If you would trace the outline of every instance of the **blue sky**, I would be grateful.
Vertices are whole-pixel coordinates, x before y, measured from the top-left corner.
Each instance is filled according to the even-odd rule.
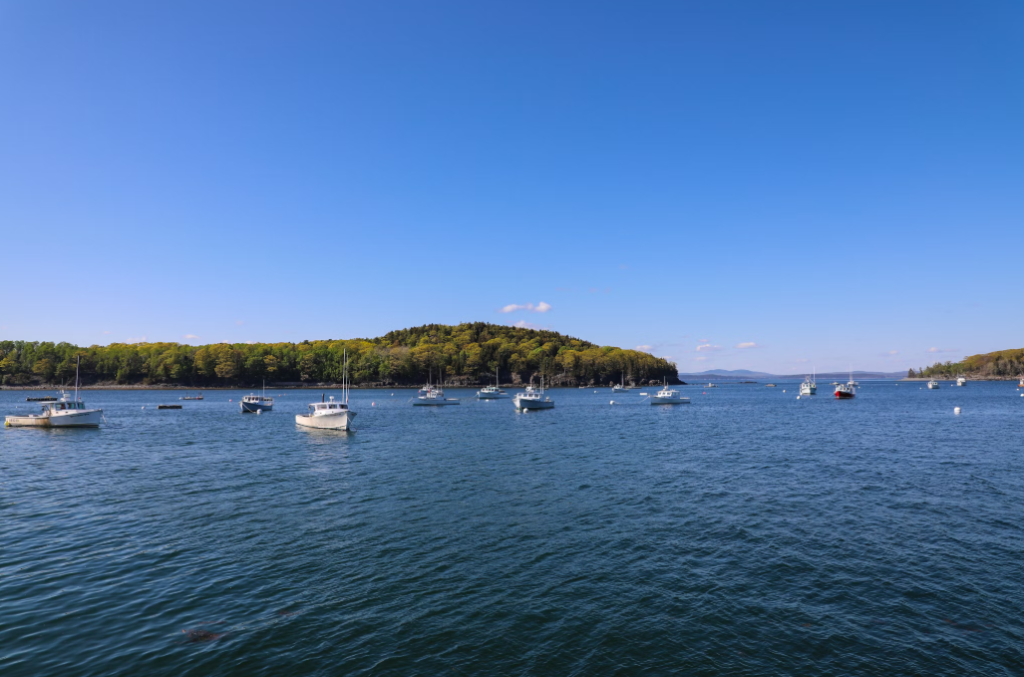
[[[899,369],[1024,344],[1019,282],[1024,278],[1024,4],[1017,2],[322,2],[2,2],[0,6],[0,286],[0,337],[104,344],[116,341],[279,341],[370,336],[430,322],[529,323],[613,346],[649,346],[687,371],[739,367],[787,373],[809,369]]]

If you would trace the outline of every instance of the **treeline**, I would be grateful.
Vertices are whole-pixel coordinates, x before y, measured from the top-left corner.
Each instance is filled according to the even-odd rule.
[[[980,354],[967,357],[958,362],[947,361],[943,363],[938,362],[930,367],[922,368],[916,372],[912,369],[908,372],[908,377],[931,378],[954,378],[961,374],[966,376],[983,379],[998,379],[1017,378],[1024,373],[1024,349],[1012,349],[985,354]]]
[[[414,385],[443,376],[445,383],[470,385],[492,381],[497,368],[503,382],[525,382],[542,374],[550,385],[601,384],[622,379],[640,384],[665,378],[678,383],[675,364],[643,352],[597,345],[557,333],[482,323],[431,325],[395,331],[374,339],[304,341],[300,343],[183,345],[176,343],[144,343],[81,347],[67,343],[0,341],[0,377],[3,385],[74,383],[76,359],[80,357],[82,384],[111,383],[134,385],[174,384],[193,387],[255,385],[265,380],[269,383],[339,383],[342,378],[344,353],[348,354],[350,380],[357,385]]]

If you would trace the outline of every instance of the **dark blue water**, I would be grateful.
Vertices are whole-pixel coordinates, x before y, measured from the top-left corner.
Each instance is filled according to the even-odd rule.
[[[796,398],[796,384],[686,389],[691,406],[649,407],[637,392],[612,396],[608,390],[555,390],[556,409],[517,415],[508,399],[437,409],[409,407],[410,391],[354,392],[357,432],[348,434],[297,430],[292,416],[320,393],[289,390],[268,415],[240,415],[236,406],[242,392],[211,391],[179,412],[154,410],[181,393],[87,391],[86,402],[103,408],[111,424],[99,430],[5,429],[0,436],[0,675],[77,675],[634,675],[1020,675],[1024,669],[1024,401],[1012,383],[977,383],[934,391],[891,383],[865,384],[854,401]],[[24,392],[0,391],[0,413],[28,412]]]

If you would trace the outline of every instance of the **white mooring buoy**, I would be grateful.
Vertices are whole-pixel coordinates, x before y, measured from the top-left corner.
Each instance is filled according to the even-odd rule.
[[[262,411],[261,409],[257,409],[257,412],[256,410],[257,415],[259,415],[263,412]]]
[[[954,414],[958,415],[961,413],[961,409],[959,406],[954,408]]]
[[[610,400],[610,405],[614,405],[615,403],[615,402],[613,399],[611,402]]]

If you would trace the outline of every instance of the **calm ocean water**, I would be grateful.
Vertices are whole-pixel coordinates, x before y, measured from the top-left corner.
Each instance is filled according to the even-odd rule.
[[[2,675],[663,675],[1021,675],[1024,667],[1024,403],[1013,383],[976,383],[929,392],[917,384],[866,383],[853,401],[834,402],[826,385],[815,398],[796,400],[797,385],[685,387],[691,406],[653,407],[635,391],[554,390],[555,410],[516,414],[510,400],[476,402],[469,391],[447,391],[463,405],[438,409],[410,407],[411,391],[354,391],[356,433],[313,432],[295,428],[293,416],[320,392],[288,390],[264,416],[238,414],[239,391],[210,391],[178,412],[154,409],[182,394],[146,391],[85,391],[86,403],[102,407],[110,424],[99,430],[5,429],[0,434],[0,671]],[[0,414],[32,411],[24,392],[0,391]]]

